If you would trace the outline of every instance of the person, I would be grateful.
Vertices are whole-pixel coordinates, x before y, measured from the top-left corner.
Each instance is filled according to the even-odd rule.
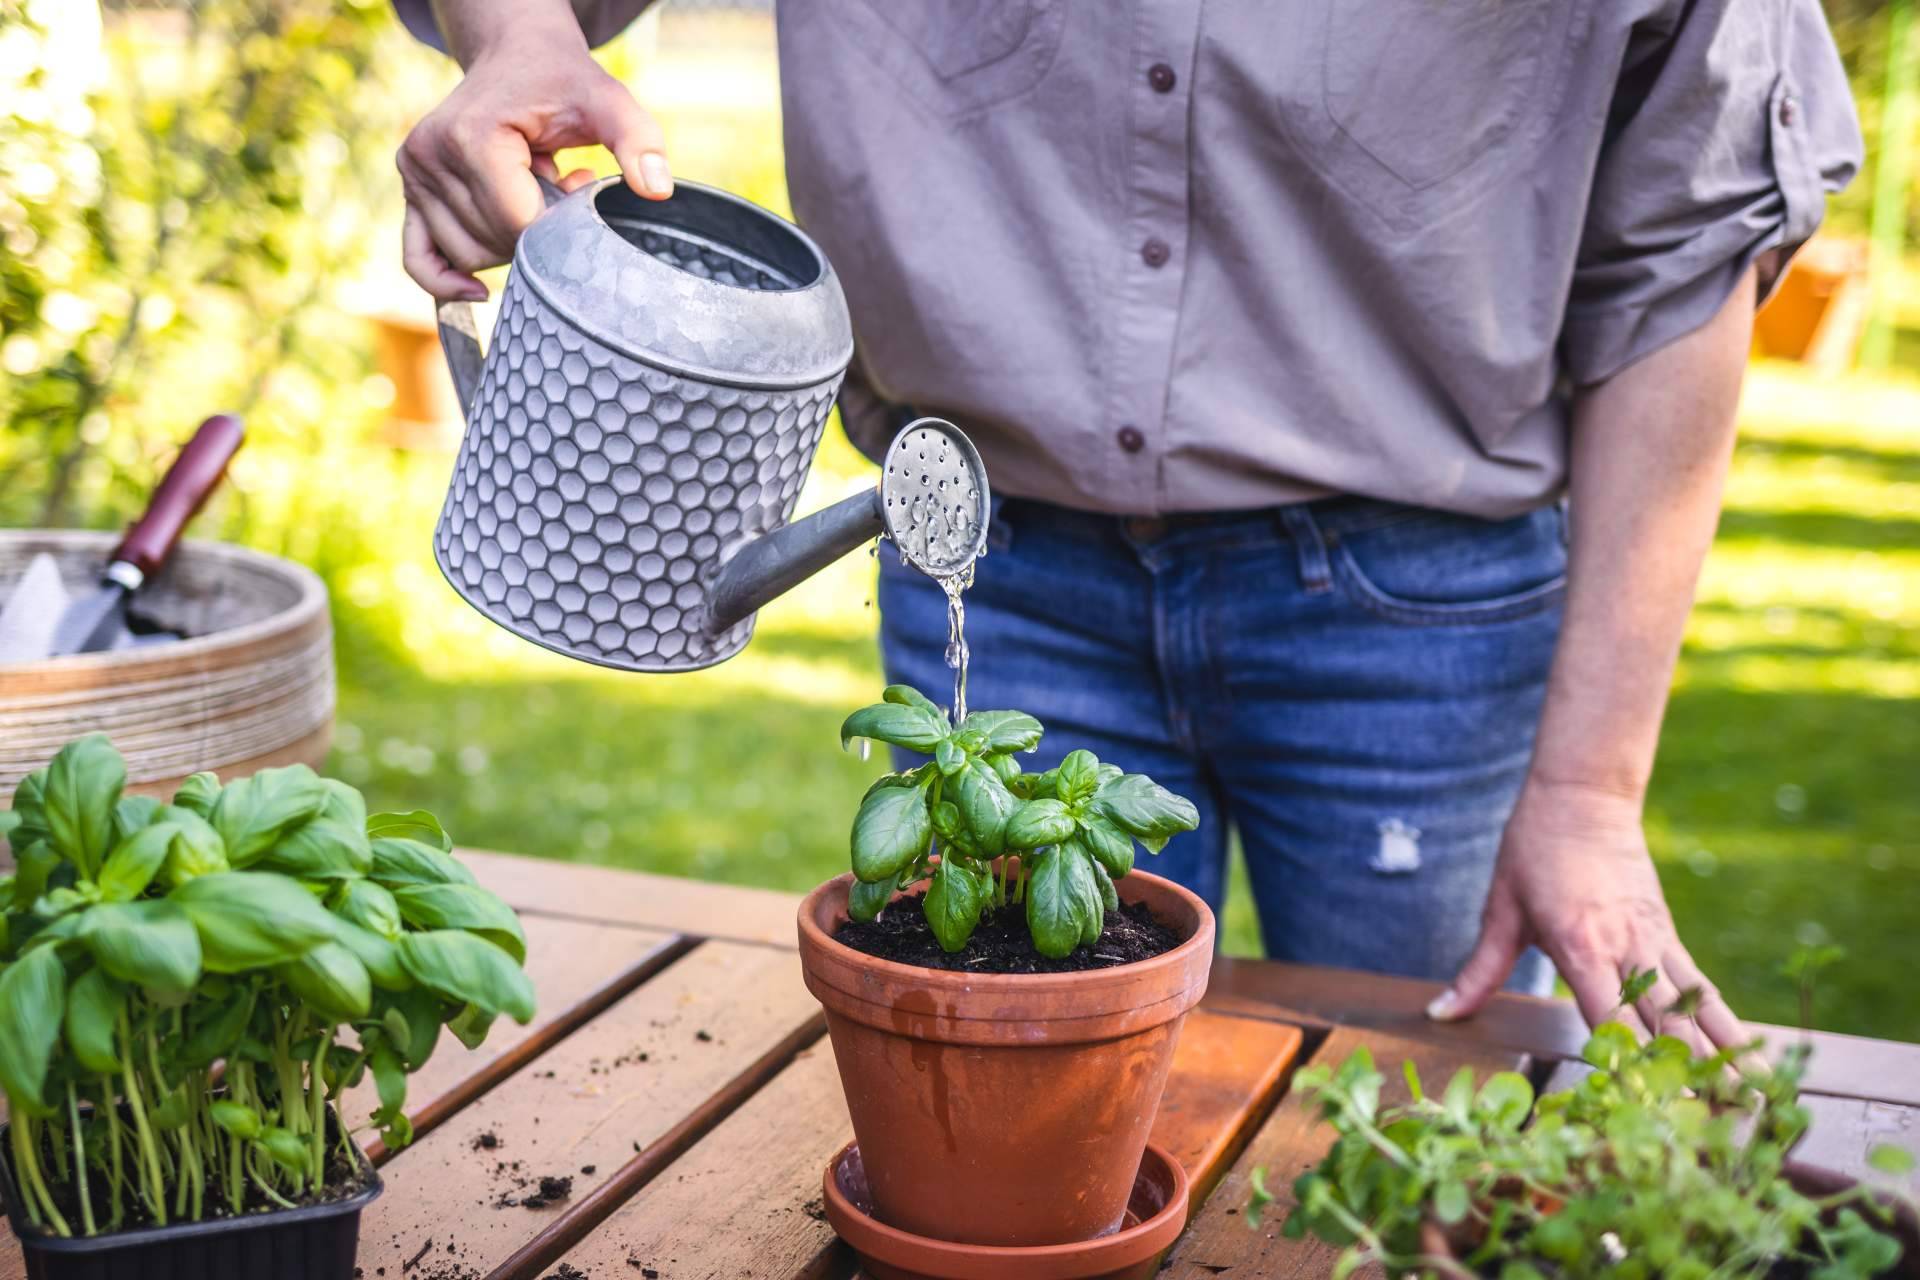
[[[989,549],[966,605],[974,705],[1028,709],[1048,725],[1051,751],[1083,746],[1197,799],[1203,825],[1149,864],[1221,903],[1230,826],[1240,834],[1265,944],[1275,957],[1451,979],[1430,1016],[1469,1017],[1504,983],[1539,992],[1558,968],[1590,1022],[1613,1014],[1624,977],[1651,967],[1659,979],[1624,1019],[1652,1026],[1688,987],[1701,993],[1696,1017],[1667,1027],[1727,1047],[1746,1033],[1678,938],[1642,832],[1643,802],[1692,591],[1716,523],[1753,313],[1861,160],[1859,132],[1841,65],[1816,0],[1222,1],[780,0],[777,23],[791,205],[843,278],[858,346],[839,401],[849,436],[872,456],[916,413],[951,417],[978,442],[997,495]],[[485,296],[473,272],[507,259],[561,147],[603,143],[636,193],[664,199],[674,183],[660,127],[590,56],[645,0],[395,1],[410,29],[456,54],[467,75],[400,148],[406,269],[438,298]],[[884,557],[879,598],[888,675],[927,690],[945,687],[946,601],[934,583]]]

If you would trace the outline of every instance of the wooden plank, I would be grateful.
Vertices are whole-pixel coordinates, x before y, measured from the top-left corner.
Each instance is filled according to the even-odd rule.
[[[587,920],[793,948],[797,946],[798,895],[625,870],[461,848],[459,855],[480,881],[520,911],[571,919]]]
[[[1206,1004],[1217,1011],[1276,1018],[1314,1028],[1363,1027],[1402,1037],[1470,1050],[1483,1046],[1523,1053],[1541,1059],[1577,1058],[1589,1032],[1577,1008],[1568,1001],[1501,993],[1474,1019],[1457,1023],[1435,1023],[1425,1017],[1425,1006],[1445,987],[1442,983],[1339,969],[1223,957],[1213,967]],[[1806,1037],[1815,1049],[1804,1085],[1809,1091],[1920,1107],[1920,1045],[1754,1023],[1749,1028],[1777,1049]]]
[[[1151,1137],[1180,1160],[1192,1184],[1191,1203],[1198,1206],[1206,1197],[1278,1097],[1304,1042],[1300,1029],[1280,1023],[1222,1015],[1202,1008],[1187,1016]]]
[[[822,1038],[762,1089],[565,1256],[563,1262],[592,1277],[639,1276],[650,1267],[664,1280],[735,1280],[747,1276],[783,1279],[846,1276],[852,1269],[851,1257],[835,1238],[820,1208],[821,1181],[827,1161],[852,1135],[829,1041]]]
[[[384,1266],[391,1277],[417,1256],[441,1280],[539,1275],[538,1257],[501,1268],[577,1206],[593,1201],[637,1154],[652,1151],[669,1133],[803,1027],[818,1035],[818,1006],[803,985],[794,953],[730,943],[706,943],[692,951],[409,1148],[396,1152],[382,1170],[389,1190],[364,1213],[359,1265],[371,1276]],[[566,1195],[529,1207],[543,1177],[571,1179]]]
[[[1888,1143],[1920,1155],[1920,1108],[1848,1098],[1803,1093],[1801,1101],[1813,1115],[1808,1133],[1791,1153],[1793,1160],[1871,1182],[1887,1182],[1887,1176],[1870,1170],[1865,1158],[1874,1147]],[[1920,1196],[1920,1169],[1902,1179],[1908,1192]]]
[[[1300,1096],[1289,1096],[1254,1135],[1210,1199],[1195,1211],[1187,1234],[1177,1242],[1161,1275],[1164,1280],[1208,1280],[1220,1276],[1325,1278],[1338,1251],[1314,1242],[1285,1240],[1279,1230],[1291,1206],[1290,1183],[1325,1154],[1334,1135]],[[1463,1049],[1398,1038],[1371,1031],[1339,1029],[1331,1033],[1313,1054],[1313,1061],[1336,1064],[1363,1043],[1370,1049],[1386,1081],[1382,1091],[1383,1105],[1405,1101],[1407,1093],[1398,1065],[1406,1058],[1415,1061],[1423,1081],[1438,1090],[1463,1065],[1484,1073],[1519,1066],[1521,1055],[1488,1047]],[[1249,1227],[1242,1214],[1250,1198],[1250,1176],[1254,1168],[1264,1168],[1264,1185],[1277,1196],[1257,1229]]]
[[[424,1137],[440,1120],[538,1054],[693,945],[690,940],[659,931],[530,917],[523,921],[528,944],[526,970],[535,987],[538,1017],[525,1028],[502,1017],[479,1048],[469,1050],[445,1029],[426,1065],[409,1079],[408,1109],[418,1137]],[[370,1077],[346,1095],[344,1115],[350,1125],[361,1125],[379,1106]],[[379,1161],[386,1154],[370,1136],[368,1150]]]

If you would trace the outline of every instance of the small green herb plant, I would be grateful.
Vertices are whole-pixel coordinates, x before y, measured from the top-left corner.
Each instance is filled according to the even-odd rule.
[[[850,832],[854,883],[849,911],[857,921],[875,919],[895,891],[930,878],[922,906],[934,936],[949,953],[964,949],[986,908],[1022,904],[1035,949],[1056,959],[1099,937],[1107,911],[1119,908],[1114,883],[1132,868],[1135,842],[1157,854],[1174,834],[1195,829],[1199,819],[1192,803],[1137,774],[1127,774],[1083,749],[1072,752],[1054,770],[1024,774],[1015,754],[1036,750],[1044,731],[1036,718],[1018,711],[974,711],[956,727],[939,707],[910,686],[894,685],[884,690],[883,701],[852,713],[841,728],[842,746],[860,737],[931,755],[928,764],[883,776],[867,791]]]
[[[371,1121],[390,1146],[407,1142],[406,1078],[429,1058],[443,1026],[475,1046],[501,1013],[525,1024],[535,1013],[522,930],[512,909],[477,884],[429,813],[368,815],[360,793],[301,766],[264,770],[223,787],[211,773],[191,776],[168,803],[126,794],[124,761],[102,735],[76,740],[20,785],[0,823],[17,865],[0,883],[0,1078],[10,1107],[10,1161],[27,1219],[58,1236],[243,1212],[320,1193],[333,1171],[354,1169],[347,1125],[327,1119],[343,1093],[371,1072],[380,1104]]]
[[[1536,1098],[1526,1076],[1500,1072],[1477,1084],[1471,1068],[1459,1070],[1438,1098],[1427,1094],[1412,1062],[1402,1064],[1410,1102],[1381,1107],[1382,1077],[1364,1046],[1335,1068],[1313,1065],[1296,1076],[1339,1135],[1322,1163],[1297,1179],[1283,1234],[1342,1246],[1335,1277],[1376,1262],[1394,1273],[1528,1280],[1761,1278],[1790,1263],[1815,1280],[1864,1280],[1898,1261],[1900,1243],[1877,1227],[1891,1216],[1887,1204],[1862,1187],[1820,1199],[1801,1194],[1781,1175],[1785,1154],[1810,1122],[1797,1098],[1809,1051],[1795,1045],[1774,1068],[1750,1063],[1751,1044],[1699,1057],[1677,1036],[1657,1035],[1643,1044],[1625,1025],[1610,1021],[1595,1029],[1582,1054],[1592,1071],[1575,1087]],[[1897,1174],[1913,1167],[1908,1152],[1885,1146],[1871,1156],[1875,1167]],[[1652,974],[1639,972],[1622,995],[1645,994]],[[1686,1016],[1685,994],[1671,1013]]]

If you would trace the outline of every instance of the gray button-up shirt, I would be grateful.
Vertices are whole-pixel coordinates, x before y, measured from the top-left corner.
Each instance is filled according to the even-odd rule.
[[[789,184],[794,212],[835,263],[851,303],[859,354],[841,403],[850,435],[876,457],[894,427],[887,402],[953,417],[978,443],[997,491],[1129,515],[1244,508],[1347,492],[1498,518],[1553,500],[1566,484],[1570,395],[1706,322],[1756,258],[1804,243],[1861,159],[1858,130],[1843,70],[1816,0],[932,0],[779,0],[778,19]],[[590,38],[602,40],[644,8],[644,0],[575,0]],[[396,0],[411,28],[432,38],[423,0]]]

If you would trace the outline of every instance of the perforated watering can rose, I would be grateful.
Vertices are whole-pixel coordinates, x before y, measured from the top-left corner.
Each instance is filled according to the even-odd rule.
[[[483,615],[525,639],[581,660],[632,671],[689,671],[724,661],[745,647],[757,608],[868,539],[886,531],[912,563],[940,578],[961,573],[984,547],[989,493],[985,471],[970,441],[950,423],[925,418],[903,430],[884,462],[882,484],[793,524],[788,522],[854,346],[845,299],[832,267],[811,240],[786,221],[728,193],[681,181],[668,201],[644,201],[612,177],[568,195],[548,186],[549,209],[519,241],[490,346],[483,357],[468,303],[442,304],[439,329],[468,426],[435,536],[435,557],[453,588]]]

